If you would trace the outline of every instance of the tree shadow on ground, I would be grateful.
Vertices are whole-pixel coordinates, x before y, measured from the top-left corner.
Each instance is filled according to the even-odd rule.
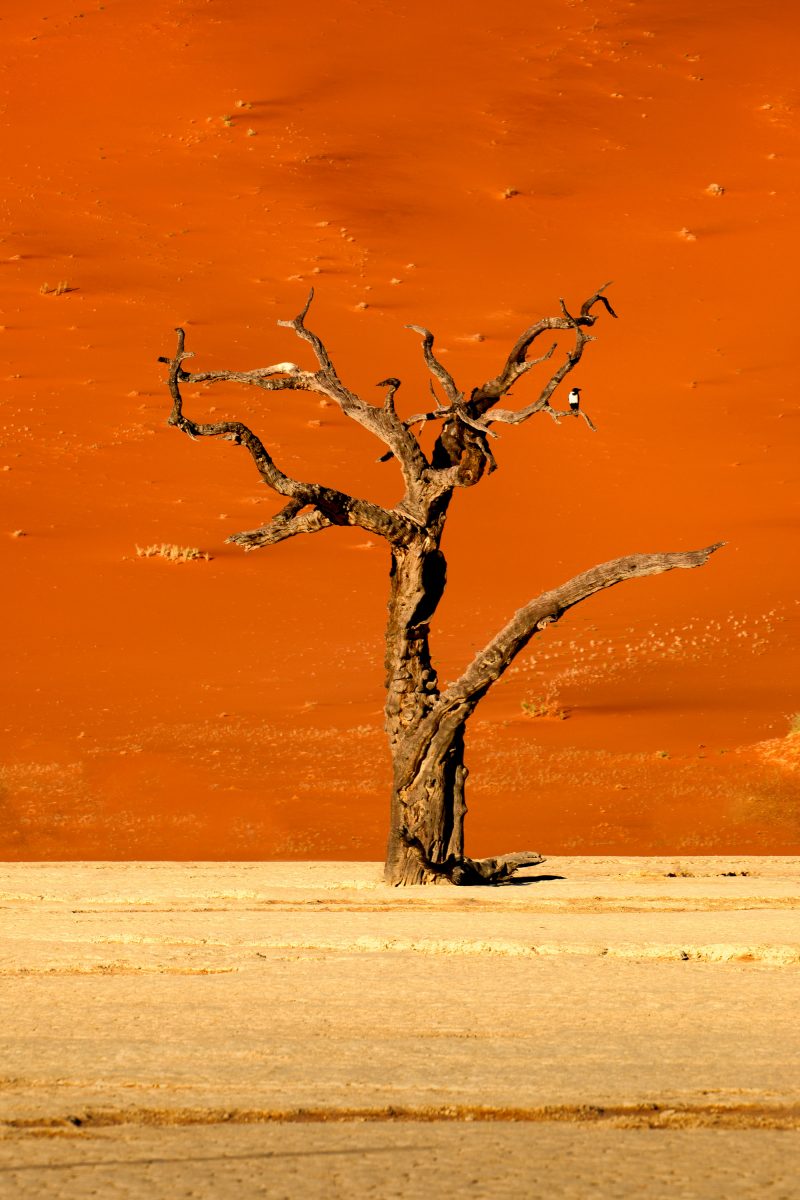
[[[513,886],[525,886],[538,883],[552,881],[562,881],[567,878],[563,876],[550,874],[539,874],[539,875],[520,877],[513,877],[506,881],[504,885]]]

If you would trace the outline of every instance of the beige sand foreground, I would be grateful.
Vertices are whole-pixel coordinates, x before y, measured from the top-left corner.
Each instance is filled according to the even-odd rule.
[[[255,1197],[499,1195],[545,1191],[549,1196],[797,1197],[800,1037],[800,860],[783,858],[603,859],[554,859],[502,889],[385,889],[376,864],[16,864],[0,874],[2,1055],[0,1193],[21,1197]]]

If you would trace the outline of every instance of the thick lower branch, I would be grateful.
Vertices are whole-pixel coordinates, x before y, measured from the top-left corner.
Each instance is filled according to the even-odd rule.
[[[655,554],[635,554],[601,564],[575,577],[559,587],[542,594],[517,611],[508,623],[478,654],[460,677],[443,692],[418,730],[417,739],[420,755],[437,738],[447,738],[450,728],[463,723],[492,685],[498,680],[536,633],[559,620],[568,610],[596,593],[632,578],[658,574],[675,569],[691,569],[704,565],[710,556],[725,544],[721,542],[696,551]]]

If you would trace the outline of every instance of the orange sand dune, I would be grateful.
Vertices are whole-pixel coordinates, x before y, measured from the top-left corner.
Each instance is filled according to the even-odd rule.
[[[81,8],[72,0],[33,0],[0,17],[4,194],[0,262],[0,368],[4,686],[1,853],[10,858],[377,857],[384,837],[389,769],[380,729],[387,552],[356,531],[336,530],[247,556],[224,541],[276,511],[242,450],[183,438],[165,426],[167,399],[157,356],[173,350],[175,325],[184,323],[198,368],[253,367],[306,354],[277,320],[297,312],[312,281],[318,290],[312,317],[348,383],[368,396],[388,373],[402,376],[405,412],[418,410],[428,386],[412,321],[430,324],[461,387],[493,375],[513,338],[563,296],[574,305],[609,278],[620,321],[601,320],[577,378],[598,431],[537,420],[501,434],[498,473],[456,501],[446,542],[451,584],[437,624],[436,645],[446,678],[529,596],[596,562],[625,553],[730,543],[706,568],[614,589],[548,632],[485,703],[470,734],[470,852],[532,844],[552,853],[795,853],[800,847],[797,758],[742,749],[784,735],[800,702],[797,469],[800,415],[793,359],[798,180],[797,84],[800,23],[790,2],[555,0],[547,5],[312,0],[301,9],[233,0],[124,0]],[[284,469],[392,503],[399,479],[363,432],[313,398],[228,391],[189,394],[190,414],[235,414],[254,423]],[[136,549],[163,542],[199,548],[212,558],[184,563],[137,557]],[[526,717],[520,703],[544,701],[569,719]]]

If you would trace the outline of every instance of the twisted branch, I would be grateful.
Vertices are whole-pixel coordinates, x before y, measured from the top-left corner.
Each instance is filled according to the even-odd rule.
[[[608,283],[584,301],[576,318],[561,299],[561,316],[545,318],[525,331],[515,343],[500,374],[474,390],[467,401],[453,378],[433,352],[434,335],[420,324],[406,327],[422,336],[423,355],[432,377],[429,385],[437,407],[402,420],[394,406],[400,380],[390,376],[377,385],[388,389],[381,406],[369,404],[343,384],[323,340],[305,325],[314,294],[312,287],[300,313],[292,319],[277,322],[311,346],[318,364],[315,371],[305,370],[290,360],[247,371],[188,372],[182,364],[192,355],[184,350],[184,331],[179,329],[176,356],[159,360],[170,365],[169,384],[174,406],[168,421],[192,437],[218,436],[246,446],[264,482],[278,493],[299,504],[301,509],[287,516],[285,510],[260,529],[236,534],[232,540],[248,549],[271,544],[301,532],[313,532],[332,524],[354,524],[398,544],[406,544],[431,501],[453,487],[471,487],[497,466],[488,441],[497,437],[492,424],[519,425],[538,411],[545,411],[558,424],[563,416],[581,416],[591,430],[596,427],[586,412],[564,412],[550,406],[549,397],[579,361],[590,336],[586,331],[597,320],[591,310],[599,301],[612,316],[617,316],[603,293]],[[278,468],[261,440],[242,422],[195,423],[183,415],[180,384],[234,382],[268,391],[299,390],[321,394],[337,403],[342,412],[378,437],[388,449],[378,461],[398,460],[406,483],[406,494],[397,509],[390,511],[332,488],[293,479]],[[493,406],[521,376],[553,356],[557,342],[537,359],[526,358],[530,347],[545,330],[573,330],[576,342],[533,402],[520,410],[497,409]],[[420,434],[428,420],[442,423],[434,451],[433,472],[412,429],[418,425]],[[438,381],[450,403],[440,403],[432,382]]]
[[[292,500],[286,507],[273,517],[271,521],[258,529],[234,534],[227,538],[227,542],[241,546],[246,552],[268,545],[272,545],[302,533],[313,533],[328,527],[333,523],[318,507],[305,510],[301,501]]]
[[[419,334],[424,338],[422,344],[425,361],[431,373],[440,383],[452,405],[462,398],[462,394],[447,369],[438,360],[433,353],[434,336],[427,328],[418,325],[410,324],[405,327]]]
[[[413,490],[420,474],[428,464],[416,439],[405,423],[399,419],[392,406],[378,408],[368,403],[344,385],[321,338],[304,324],[315,293],[313,287],[300,314],[290,320],[278,320],[278,325],[292,330],[313,349],[318,365],[317,371],[304,371],[294,362],[283,362],[249,371],[214,371],[191,374],[179,367],[175,382],[197,384],[202,383],[233,382],[270,391],[288,390],[305,391],[322,395],[336,403],[343,413],[369,431],[388,447],[388,457],[397,457],[409,490]],[[174,360],[163,358],[158,361],[169,362]]]
[[[517,339],[500,373],[471,393],[470,408],[474,414],[481,416],[492,410],[489,420],[510,424],[519,424],[548,406],[549,398],[561,382],[576,366],[582,356],[586,343],[595,340],[583,331],[592,326],[598,318],[590,312],[596,303],[601,302],[612,317],[618,316],[603,293],[610,284],[606,283],[583,303],[578,317],[571,316],[563,299],[559,302],[563,316],[544,318],[529,328]],[[542,389],[537,399],[523,409],[515,411],[495,410],[493,406],[528,370],[551,357],[557,346],[555,342],[546,354],[535,360],[527,360],[528,350],[537,338],[547,330],[571,330],[575,332],[575,344]]]
[[[704,565],[712,554],[726,544],[721,541],[696,551],[631,555],[601,564],[574,577],[559,587],[540,595],[518,610],[506,625],[476,656],[459,678],[443,691],[415,732],[416,760],[418,769],[439,743],[446,745],[452,740],[453,730],[464,724],[488,690],[504,673],[535,634],[559,620],[568,610],[596,593],[632,578],[658,574],[679,568],[692,569]]]
[[[317,509],[327,524],[356,525],[397,545],[408,544],[414,534],[414,525],[400,514],[323,485],[299,481],[281,471],[276,465],[263,443],[248,426],[238,421],[224,421],[209,423],[197,423],[184,416],[179,379],[186,376],[181,364],[191,355],[185,351],[185,330],[177,328],[177,351],[172,359],[162,357],[158,360],[169,364],[168,384],[173,403],[168,422],[193,438],[202,437],[221,437],[247,449],[262,479],[272,490],[303,507],[310,506]],[[271,538],[268,534],[262,543],[255,541],[259,531],[247,536],[250,548],[302,532],[311,532],[319,519],[307,517],[303,522],[296,518],[297,508],[287,517],[286,509],[273,520],[273,532],[282,531],[283,537]]]
[[[596,431],[594,423],[585,411],[567,413],[553,408],[549,402],[558,385],[580,362],[586,343],[594,339],[584,330],[593,326],[597,318],[591,310],[599,301],[614,318],[615,312],[603,294],[608,282],[584,301],[577,318],[568,310],[564,300],[560,300],[561,316],[542,319],[523,333],[512,348],[500,374],[474,389],[467,401],[450,374],[433,353],[433,334],[419,324],[406,326],[423,336],[423,353],[430,372],[441,384],[450,402],[447,406],[439,404],[432,385],[436,408],[414,414],[403,422],[406,430],[418,425],[420,434],[428,421],[441,421],[441,431],[433,452],[434,477],[440,490],[474,486],[485,473],[491,473],[497,465],[488,440],[497,436],[490,427],[495,424],[519,425],[539,411],[544,411],[557,423],[566,415],[580,415],[590,430]],[[575,342],[563,361],[552,374],[535,400],[520,410],[495,409],[494,405],[524,375],[553,356],[559,343],[554,342],[544,354],[531,360],[527,356],[531,345],[547,330],[574,331]],[[378,461],[387,461],[391,455],[386,453]]]
[[[291,320],[278,320],[277,324],[282,327],[292,328],[300,337],[311,345],[321,369],[342,391],[344,395],[355,403],[363,403],[341,383],[326,348],[318,335],[307,329],[305,325],[305,320],[314,297],[314,287],[309,292],[305,305],[299,314]]]
[[[443,710],[468,703],[472,707],[504,672],[535,633],[559,620],[568,610],[596,593],[630,579],[663,573],[675,569],[693,569],[704,565],[712,554],[724,546],[722,541],[701,549],[685,552],[635,554],[612,560],[589,569],[556,588],[542,594],[518,610],[507,624],[478,654],[460,677],[441,695],[438,705]],[[437,716],[434,708],[432,720]]]

